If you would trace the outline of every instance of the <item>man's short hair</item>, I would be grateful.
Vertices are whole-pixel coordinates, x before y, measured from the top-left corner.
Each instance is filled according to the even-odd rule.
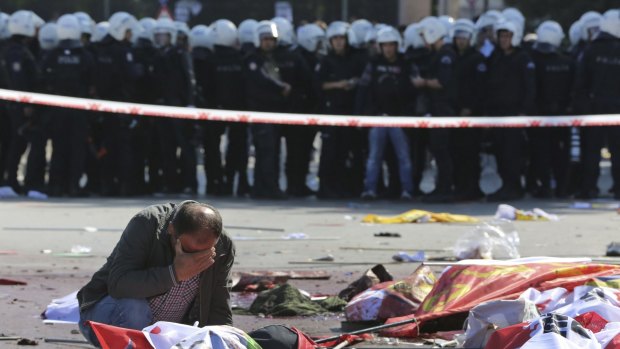
[[[195,202],[190,202],[178,206],[171,223],[173,226],[178,236],[185,234],[194,234],[204,230],[208,230],[214,233],[217,238],[221,235],[223,228],[222,218],[218,210],[212,206],[207,204]],[[204,213],[204,209],[210,210],[214,213],[208,214]]]

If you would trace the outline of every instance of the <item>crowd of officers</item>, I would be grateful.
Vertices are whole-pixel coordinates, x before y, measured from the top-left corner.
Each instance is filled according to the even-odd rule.
[[[0,14],[0,88],[117,101],[187,107],[313,114],[389,116],[510,116],[620,113],[620,10],[586,13],[570,28],[568,41],[559,23],[545,20],[533,34],[524,35],[525,19],[517,9],[485,12],[476,20],[428,17],[401,30],[361,19],[353,22],[309,23],[296,28],[283,17],[258,22],[248,18],[237,27],[227,19],[189,29],[186,24],[166,18],[137,20],[126,12],[115,13],[107,22],[96,23],[85,13],[67,14],[48,24],[31,11],[21,10],[10,15]],[[127,196],[157,193],[194,195],[197,191],[197,156],[204,156],[207,195],[232,195],[274,199],[315,195],[329,199],[357,197],[370,200],[383,197],[409,200],[418,196],[431,203],[482,199],[480,152],[488,151],[495,155],[502,188],[486,197],[490,201],[516,200],[528,193],[537,198],[565,197],[592,198],[599,196],[597,185],[602,148],[607,146],[612,156],[613,181],[620,184],[620,127],[557,128],[425,129],[290,126],[201,121],[109,114],[5,102],[0,107],[0,198],[22,194],[37,198],[86,195]],[[318,175],[320,181],[318,193],[306,186],[317,134],[321,140]],[[423,194],[419,188],[428,154],[434,159],[437,171],[434,191]],[[18,165],[28,147],[24,184],[18,182]],[[253,186],[247,178],[250,145],[254,146]],[[50,138],[53,152],[47,173],[46,144]],[[281,172],[282,139],[286,145],[285,166]],[[286,191],[280,187],[280,172],[286,175]],[[620,186],[616,185],[614,195],[620,199]]]

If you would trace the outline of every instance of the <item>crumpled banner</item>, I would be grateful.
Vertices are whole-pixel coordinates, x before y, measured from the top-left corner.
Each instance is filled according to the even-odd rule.
[[[436,280],[434,274],[428,266],[420,266],[414,273],[405,279],[397,281],[390,281],[378,284],[359,294],[350,301],[345,308],[345,314],[348,321],[370,321],[385,320],[391,317],[407,315],[416,311],[422,302],[430,292]]]
[[[512,221],[559,221],[559,217],[557,215],[551,214],[539,208],[535,208],[531,211],[521,210],[509,205],[505,204],[499,205],[495,215],[495,219],[504,219]]]
[[[201,328],[168,322],[158,322],[151,326],[145,328],[141,331],[122,328],[93,322],[89,322],[103,349],[131,348],[136,349],[183,349],[202,347],[216,349],[262,349],[257,343],[243,331],[230,326],[206,326]]]
[[[480,221],[479,219],[471,216],[446,213],[436,213],[428,211],[414,209],[395,216],[382,216],[371,214],[366,215],[362,220],[363,223],[388,224],[419,223],[476,223]]]
[[[419,333],[419,325],[425,322],[467,312],[477,305],[492,300],[509,300],[518,298],[522,293],[531,287],[543,291],[558,287],[571,290],[599,277],[616,275],[620,275],[620,266],[596,264],[566,263],[534,263],[530,264],[510,265],[460,265],[452,266],[444,272],[416,313],[408,316],[392,318],[386,323],[398,322],[415,318],[418,322],[383,331],[382,335],[392,337],[417,337]]]

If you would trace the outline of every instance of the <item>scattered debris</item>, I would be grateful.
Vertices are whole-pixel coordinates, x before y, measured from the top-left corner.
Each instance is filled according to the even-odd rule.
[[[392,259],[398,262],[408,262],[410,263],[423,262],[426,260],[426,256],[424,251],[419,251],[415,254],[411,254],[404,252],[401,251],[392,257]]]
[[[366,216],[362,219],[362,223],[388,224],[417,223],[432,223],[436,222],[443,223],[478,223],[480,219],[470,216],[446,213],[436,213],[428,211],[418,210],[414,209],[396,216],[382,216],[371,214]]]
[[[10,279],[6,279],[0,278],[0,285],[10,286],[17,285],[27,285],[27,283],[22,281],[14,280]]]
[[[50,249],[45,249],[40,251],[42,252],[40,253],[47,254],[51,254],[52,252],[52,250]]]
[[[379,251],[391,251],[414,250],[422,250],[428,252],[449,252],[453,251],[453,248],[436,249],[422,248],[419,247],[415,248],[392,247],[367,247],[361,246],[357,247],[353,246],[347,246],[343,247],[339,247],[339,249],[344,250],[360,250]]]
[[[538,208],[534,208],[534,209],[530,211],[526,211],[520,210],[512,206],[504,204],[500,204],[497,210],[495,215],[495,219],[503,219],[513,221],[558,221],[559,217],[556,215],[550,214]]]
[[[611,257],[620,257],[620,242],[611,242],[607,247],[606,256]]]
[[[306,235],[306,238],[301,235],[286,236],[278,237],[261,237],[239,236],[231,236],[232,240],[237,241],[319,241],[336,240],[340,240],[340,237],[335,237],[313,238],[307,237],[307,235],[302,233],[296,233]]]
[[[620,210],[620,203],[618,202],[574,202],[570,207],[570,208],[577,209],[583,209],[604,210]]]
[[[78,245],[73,245],[70,251],[71,253],[80,254],[88,254],[92,252],[92,248],[90,247]]]
[[[400,238],[401,236],[401,234],[396,232],[380,232],[373,235],[376,237],[385,237]]]
[[[16,341],[21,339],[21,337],[16,337],[10,336],[0,335],[0,341]]]
[[[512,259],[520,257],[518,247],[520,243],[519,236],[511,222],[503,220],[498,220],[490,222],[486,222],[478,226],[473,230],[466,233],[458,239],[454,248],[454,254],[457,259]]]
[[[22,346],[37,346],[38,344],[38,342],[34,340],[32,340],[25,338],[21,338],[17,343],[17,345]]]
[[[313,302],[309,297],[305,295],[299,290],[289,284],[283,284],[271,290],[260,293],[249,309],[252,314],[262,314],[274,316],[306,316],[342,310],[346,304],[346,302],[336,297],[331,297],[325,300],[317,302]]]
[[[350,301],[353,297],[378,284],[381,283],[394,280],[393,276],[389,272],[382,264],[377,264],[372,268],[365,271],[363,275],[358,279],[339,292],[338,296],[346,301]]]
[[[324,261],[331,262],[335,261],[335,260],[334,256],[330,254],[331,255],[329,255],[322,257],[312,259],[309,261]]]
[[[79,307],[77,297],[77,291],[58,299],[53,299],[41,316],[44,320],[43,322],[47,324],[55,323],[70,324],[77,324],[80,318],[79,311]]]
[[[17,253],[16,251],[12,250],[0,250],[0,255],[16,255]]]
[[[430,268],[426,266],[420,266],[410,276],[403,280],[397,281],[389,281],[378,284],[355,296],[347,305],[345,309],[345,314],[348,321],[382,321],[393,317],[409,315],[415,313],[431,290],[436,280],[434,275]]]

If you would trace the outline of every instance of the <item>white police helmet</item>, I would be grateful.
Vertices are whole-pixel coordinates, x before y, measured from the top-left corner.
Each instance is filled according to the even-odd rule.
[[[56,23],[47,23],[40,28],[38,38],[39,43],[40,47],[44,50],[51,50],[57,47],[59,42],[57,27]]]
[[[132,31],[135,27],[137,22],[135,18],[130,14],[126,12],[116,12],[110,17],[109,22],[108,34],[118,41],[124,41],[127,31]]]
[[[559,48],[565,35],[561,26],[558,22],[552,21],[545,21],[539,25],[536,31],[537,38],[537,42],[551,45],[555,48]]]
[[[95,23],[92,19],[87,13],[83,12],[75,12],[74,15],[78,18],[80,25],[80,30],[82,34],[87,34],[92,36],[94,31]]]
[[[267,20],[263,20],[258,23],[256,28],[255,39],[255,46],[259,48],[261,38],[266,37],[270,37],[279,40],[279,33],[278,28],[274,22]]]
[[[512,33],[511,43],[513,47],[519,47],[521,43],[522,35],[520,30],[514,22],[507,20],[502,20],[494,25],[494,31],[497,37],[500,31],[507,31]]]
[[[139,39],[144,39],[153,42],[154,39],[153,34],[154,27],[156,26],[157,22],[156,20],[150,17],[146,17],[139,20],[138,23],[140,27],[140,31],[137,35],[138,40]]]
[[[274,17],[271,21],[277,26],[278,32],[278,44],[285,46],[295,45],[296,41],[293,25],[286,18],[280,17]]]
[[[582,25],[582,40],[588,41],[594,38],[600,29],[600,25],[603,17],[600,13],[594,11],[590,11],[585,13],[581,16],[580,21]]]
[[[412,23],[405,29],[404,34],[404,48],[405,50],[411,47],[414,49],[422,48],[426,45],[422,36],[422,26],[418,23]]]
[[[493,10],[489,10],[481,15],[476,22],[475,26],[478,31],[488,27],[493,27],[501,20],[505,18],[499,11]]]
[[[521,12],[521,11],[515,8],[510,7],[505,9],[502,12],[503,17],[508,20],[517,23],[521,28],[525,28],[525,18]]]
[[[350,26],[347,22],[341,21],[335,21],[331,23],[330,23],[327,29],[326,34],[328,40],[336,36],[344,36],[348,38],[348,34],[349,32]]]
[[[199,47],[206,48],[212,50],[214,45],[212,32],[212,28],[205,25],[196,25],[191,29],[189,37],[189,44],[191,48]]]
[[[349,41],[352,47],[360,48],[365,43],[365,39],[368,32],[373,29],[372,23],[365,19],[359,19],[352,22],[350,26],[349,37]]]
[[[170,44],[175,46],[177,35],[177,29],[174,22],[168,18],[159,18],[154,28],[153,29],[153,33],[154,37],[160,34],[168,34],[170,37]],[[155,40],[155,45],[158,46],[161,45]]]
[[[93,34],[91,37],[91,42],[94,43],[101,41],[108,33],[109,29],[109,22],[105,21],[96,24],[95,27]]]
[[[437,17],[430,16],[424,19],[419,23],[422,27],[422,36],[426,43],[431,45],[434,44],[448,35],[446,27]]]
[[[246,19],[239,24],[238,31],[238,39],[241,44],[245,44],[250,43],[254,45],[255,43],[256,28],[258,24],[257,20],[251,19]]]
[[[579,44],[579,43],[582,39],[582,25],[580,20],[576,20],[571,26],[569,30],[569,38],[572,46],[575,46]]]
[[[57,24],[57,31],[59,40],[79,40],[81,36],[81,29],[79,20],[76,15],[70,14],[65,14],[58,19]]]
[[[215,45],[230,47],[234,47],[236,45],[238,38],[237,28],[234,23],[226,19],[220,19],[211,24],[213,39]]]
[[[297,35],[299,45],[306,50],[314,53],[320,47],[319,45],[326,40],[326,33],[322,28],[315,24],[307,24],[298,28]]]
[[[8,30],[11,35],[22,35],[28,37],[34,37],[36,34],[36,30],[34,22],[33,13],[30,11],[22,10],[18,10],[12,14],[9,18],[8,25]]]
[[[400,34],[395,28],[391,27],[387,27],[380,29],[377,33],[377,40],[376,40],[378,44],[389,43],[393,42],[397,44],[398,47],[400,47],[402,42],[402,38]]]
[[[620,10],[616,9],[611,9],[604,13],[603,18],[601,22],[600,29],[601,31],[609,34],[617,38],[620,38]]]
[[[6,13],[0,12],[0,40],[6,39],[6,38],[10,37],[10,34],[8,28],[8,24],[10,16]]]
[[[472,45],[475,39],[475,25],[472,20],[466,19],[459,19],[455,21],[455,22],[452,28],[452,32],[451,37],[454,38],[460,37],[465,38],[469,40]]]

